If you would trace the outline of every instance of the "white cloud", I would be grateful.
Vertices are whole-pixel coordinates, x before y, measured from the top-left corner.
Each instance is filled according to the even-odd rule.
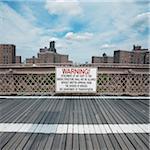
[[[144,13],[138,14],[133,20],[131,23],[131,27],[135,28],[136,30],[137,28],[137,31],[143,32],[147,29],[149,28],[150,30],[149,22],[150,24],[149,20],[150,22],[150,12],[146,12]]]
[[[56,33],[61,32],[65,32],[70,30],[72,28],[65,26],[66,27],[57,26],[54,28],[50,28],[46,30],[45,31],[45,32],[50,33],[55,32]]]
[[[1,20],[0,27],[0,32],[2,36],[4,37],[0,38],[0,43],[6,43],[15,44],[16,46],[16,51],[17,55],[19,55],[23,56],[23,59],[35,55],[35,57],[40,47],[44,47],[44,46],[48,45],[49,40],[53,39],[53,37],[51,36],[47,36],[43,35],[43,29],[39,28],[34,26],[30,20],[26,19],[11,8],[6,4],[2,3],[0,3],[0,17],[1,15],[0,22]]]
[[[134,25],[143,24],[147,24],[147,26],[150,18],[150,12],[146,12],[144,13],[138,14],[133,20],[132,24]]]
[[[34,15],[32,10],[29,6],[25,5],[21,5],[21,7],[22,15],[27,19],[32,22],[36,21],[36,17]]]
[[[68,40],[79,41],[83,41],[92,39],[93,35],[92,33],[87,33],[89,32],[83,33],[78,33],[68,32],[65,36],[66,39]]]
[[[103,44],[103,46],[102,44],[100,48],[103,49],[109,49],[116,48],[116,45],[110,44]]]
[[[137,2],[149,2],[149,0],[79,0],[82,2],[98,2],[103,3],[104,1],[104,3],[108,2],[112,3],[113,2],[118,2],[116,3],[120,2],[118,3],[122,2],[126,2],[130,3]]]
[[[150,16],[150,12],[144,12],[146,13],[142,13],[136,16],[136,21],[141,21],[148,20],[148,19]]]
[[[78,15],[82,13],[82,9],[81,8],[78,0],[69,0],[71,1],[65,0],[46,0],[45,8],[47,9],[50,14],[55,14],[60,15],[64,14],[65,15],[69,15],[74,16]]]

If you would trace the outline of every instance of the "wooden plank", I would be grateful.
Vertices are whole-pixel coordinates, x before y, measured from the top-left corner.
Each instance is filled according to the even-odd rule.
[[[25,143],[23,148],[24,150],[28,150],[32,148],[31,147],[33,143],[36,138],[37,134],[31,134],[31,135],[28,139],[26,143]]]
[[[20,143],[19,142],[16,148],[16,150],[20,150],[23,149],[26,144],[29,140],[32,134],[24,134],[24,136]]]
[[[97,123],[95,118],[91,107],[89,107],[93,104],[90,105],[89,100],[85,100],[86,106],[85,110],[87,111],[87,115],[89,112],[89,115],[87,116],[87,120],[89,124],[88,126],[89,130],[89,133],[92,133],[90,134],[92,145],[93,145],[93,149],[100,149],[99,146],[99,145],[96,134],[95,135],[96,132],[93,124],[96,123]]]
[[[41,140],[39,142],[39,146],[38,144],[37,150],[44,150],[44,148],[46,144],[47,140],[49,136],[49,134],[41,134]]]
[[[55,135],[56,134],[49,134],[48,139],[47,137],[47,141],[45,145],[44,150],[51,150],[53,142]]]
[[[14,137],[15,133],[4,133],[2,137],[1,136],[0,145],[0,149],[3,149],[1,148],[5,147],[6,144],[9,143],[10,140]]]
[[[57,136],[56,134],[53,140],[51,150],[59,150],[60,146],[61,142],[60,144],[61,135],[57,134]]]

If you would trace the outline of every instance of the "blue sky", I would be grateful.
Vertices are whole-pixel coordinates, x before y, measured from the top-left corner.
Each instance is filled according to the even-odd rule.
[[[131,50],[134,43],[140,45],[145,48],[149,48],[148,42],[149,30],[150,28],[148,20],[150,19],[150,11],[148,6],[149,4],[147,0],[100,0],[85,0],[69,0],[41,0],[37,1],[33,0],[25,0],[27,1],[19,0],[14,1],[6,0],[8,1],[1,0],[0,3],[0,43],[11,43],[16,44],[17,48],[17,55],[21,55],[23,59],[36,55],[41,47],[49,46],[49,41],[54,40],[56,41],[57,52],[64,54],[69,54],[69,58],[75,62],[82,63],[87,62],[85,61],[91,62],[91,56],[101,56],[104,52],[108,54],[106,55],[112,56],[114,50],[122,49],[125,50]]]

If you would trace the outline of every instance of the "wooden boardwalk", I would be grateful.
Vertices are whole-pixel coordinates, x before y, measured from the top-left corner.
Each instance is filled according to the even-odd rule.
[[[27,130],[21,130],[23,132],[19,132],[13,128],[8,132],[4,132],[1,128],[0,139],[0,149],[9,150],[19,150],[23,149],[30,150],[75,150],[149,150],[149,136],[148,131],[144,130],[143,125],[149,124],[149,100],[143,99],[136,100],[130,99],[107,99],[96,97],[92,97],[87,99],[83,97],[79,97],[77,98],[60,98],[55,99],[51,98],[47,99],[42,98],[36,99],[13,99],[9,98],[5,99],[0,98],[0,124],[9,125],[13,127],[13,125],[22,125],[23,129],[29,125],[34,125],[35,129],[33,132],[27,132]],[[141,124],[141,130],[138,132],[134,131],[136,130],[130,129],[134,132],[124,132],[124,128],[120,127],[125,124],[127,125],[132,124],[138,125]],[[48,133],[48,131],[44,131],[40,133],[44,125],[51,125],[51,127],[58,125],[56,131]],[[92,127],[97,127],[96,125],[100,126],[107,125],[109,126],[104,126],[106,132],[98,132],[95,128],[93,132],[91,131]],[[65,128],[71,127],[75,130],[80,130],[79,125],[81,128],[83,124],[83,131],[78,131],[68,132],[68,128],[64,133]],[[122,129],[116,131],[113,125],[117,125]],[[91,129],[86,129],[86,127],[91,127]],[[105,127],[109,127],[110,131],[111,132]],[[143,129],[144,132],[139,132]]]

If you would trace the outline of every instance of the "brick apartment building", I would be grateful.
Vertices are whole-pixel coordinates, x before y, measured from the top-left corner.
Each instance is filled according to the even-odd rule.
[[[71,63],[73,62],[69,61],[69,56],[67,55],[65,55],[57,53],[55,46],[55,41],[51,41],[50,44],[49,48],[45,47],[46,48],[40,48],[39,53],[37,55],[37,59],[34,55],[32,58],[27,58],[26,61],[27,64],[34,63],[34,64],[41,63]]]
[[[16,56],[16,63],[19,64],[21,63],[21,56]]]
[[[102,57],[98,56],[92,56],[92,63],[113,63],[113,57],[105,55],[107,54],[105,53],[104,52]]]
[[[150,51],[149,53],[148,49],[144,49],[140,46],[137,46],[133,45],[133,47],[132,51],[128,51],[120,50],[114,51],[114,63],[125,63],[140,64],[148,64],[150,63],[149,58],[150,60]]]
[[[136,64],[149,64],[150,62],[150,51],[149,53],[148,49],[144,49],[140,46],[137,46],[133,45],[133,47],[132,51],[120,50],[118,50],[114,51],[114,56],[112,57],[108,56],[104,53],[102,57],[94,56],[92,56],[92,63],[119,63]]]
[[[12,44],[0,44],[0,64],[8,64],[21,63],[21,56],[16,56],[16,46]]]

